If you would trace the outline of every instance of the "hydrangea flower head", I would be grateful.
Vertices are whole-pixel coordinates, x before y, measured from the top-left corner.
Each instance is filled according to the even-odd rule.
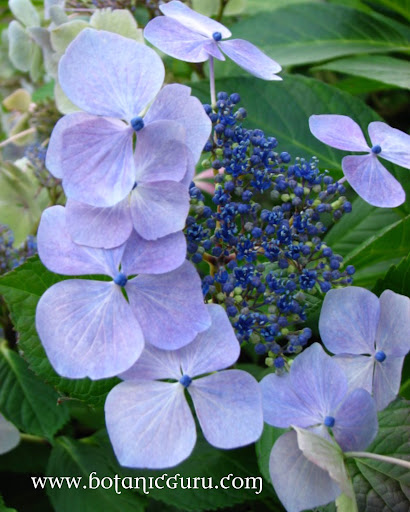
[[[221,306],[209,305],[208,309],[212,320],[211,328],[198,335],[192,343],[176,351],[164,351],[148,345],[138,362],[120,377],[125,381],[112,389],[107,398],[105,409],[107,429],[116,455],[121,465],[131,467],[156,469],[175,466],[190,455],[196,443],[196,433],[195,422],[187,402],[184,391],[188,391],[192,399],[198,420],[207,441],[218,448],[228,449],[243,446],[257,440],[262,432],[263,423],[260,392],[257,382],[249,373],[239,370],[222,370],[236,362],[240,352],[240,347],[225,312]]]
[[[405,193],[401,185],[387,170],[381,163],[377,157],[381,157],[393,163],[410,169],[410,136],[399,130],[391,127],[382,122],[371,122],[368,128],[372,147],[369,146],[359,125],[350,118],[343,115],[312,115],[309,120],[309,124],[312,134],[322,142],[334,148],[349,151],[366,152],[368,155],[355,155],[343,157],[342,168],[347,180],[355,191],[369,204],[380,207],[395,207],[401,205],[405,200]]]
[[[292,426],[308,429],[321,436],[331,440],[328,429],[343,451],[364,450],[376,436],[378,427],[375,403],[369,393],[363,389],[348,390],[348,381],[342,369],[323,349],[318,343],[315,343],[294,359],[289,373],[282,376],[268,374],[261,382],[264,416],[264,420],[271,425],[284,428]],[[341,492],[339,488],[327,473],[307,460],[299,449],[295,432],[289,432],[280,437],[273,447],[270,460],[270,473],[276,492],[288,511],[296,512],[324,504],[335,499]],[[303,481],[304,485],[298,488],[298,493],[293,492],[296,481]]]
[[[71,378],[89,377],[95,379],[110,377],[127,370],[139,358],[144,346],[144,341],[166,349],[176,349],[190,342],[196,334],[209,326],[209,316],[202,298],[199,277],[191,264],[185,261],[186,243],[182,233],[176,233],[155,241],[145,241],[134,232],[126,244],[110,250],[92,248],[75,244],[68,234],[65,208],[56,206],[43,211],[38,234],[39,255],[45,266],[54,272],[71,276],[77,276],[94,274],[109,276],[110,280],[69,279],[55,284],[44,293],[37,306],[36,317],[36,328],[51,363],[60,375]]]
[[[361,387],[373,394],[378,410],[384,409],[397,395],[400,387],[401,373],[404,358],[410,349],[410,299],[386,289],[379,299],[371,292],[363,288],[351,287],[344,289],[332,290],[326,295],[322,308],[319,323],[321,337],[327,349],[336,354],[335,360],[346,373],[351,389]]]
[[[1,413],[0,416],[0,455],[8,452],[13,449],[19,444],[20,440],[20,435],[18,430],[12,423],[5,419]]]
[[[223,52],[242,68],[254,75],[265,80],[282,80],[275,74],[281,71],[281,66],[248,41],[237,39],[225,41],[224,39],[229,38],[232,34],[224,25],[192,10],[178,0],[174,0],[159,7],[164,16],[156,17],[148,23],[144,31],[145,38],[151,43],[165,53],[183,61],[192,62],[203,62],[214,56],[217,60],[225,60]]]

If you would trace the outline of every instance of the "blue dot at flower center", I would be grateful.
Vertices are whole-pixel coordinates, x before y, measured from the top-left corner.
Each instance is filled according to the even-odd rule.
[[[130,122],[132,127],[136,132],[140,130],[144,127],[144,122],[142,117],[137,116],[137,117],[132,118]]]
[[[214,32],[212,35],[213,39],[216,41],[220,41],[222,38],[222,34],[219,32]]]
[[[115,277],[113,282],[119,286],[123,287],[126,285],[127,281],[127,276],[121,272],[119,272]]]
[[[374,145],[371,150],[374,154],[379,154],[382,150],[381,146],[379,145]]]
[[[327,427],[333,427],[335,423],[335,418],[331,416],[326,416],[324,420],[324,425]]]
[[[185,374],[180,378],[179,382],[186,388],[191,384],[192,380],[188,375]]]
[[[382,351],[378,351],[374,356],[377,361],[381,363],[386,359],[386,354]]]

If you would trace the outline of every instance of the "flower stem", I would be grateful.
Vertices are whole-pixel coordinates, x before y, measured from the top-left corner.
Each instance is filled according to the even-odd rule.
[[[338,181],[339,184],[341,184],[345,182],[346,181],[346,177],[345,176],[343,177],[339,180]]]
[[[35,132],[36,131],[35,128],[29,128],[12,136],[5,140],[0,143],[0,148],[5,146],[13,142],[18,139]]]
[[[367,458],[377,460],[381,462],[384,462],[405,467],[406,469],[410,469],[410,462],[404,460],[378,454],[367,452],[345,452],[345,456],[349,458]]]
[[[210,87],[211,101],[212,107],[216,107],[216,102],[215,81],[214,64],[214,60],[212,56],[211,55],[209,58],[209,71]]]

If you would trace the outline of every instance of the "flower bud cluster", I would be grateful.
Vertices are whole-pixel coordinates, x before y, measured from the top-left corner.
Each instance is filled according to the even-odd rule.
[[[245,108],[236,108],[240,100],[239,95],[219,92],[215,111],[208,105],[204,105],[213,125],[213,131],[205,147],[209,157],[202,162],[204,168],[211,167],[214,171],[215,190],[211,201],[207,201],[197,185],[191,184],[191,214],[188,218],[186,230],[189,257],[202,271],[203,292],[207,301],[224,305],[240,342],[247,341],[253,343],[257,353],[266,356],[266,363],[279,369],[285,365],[286,356],[300,352],[312,336],[310,329],[303,326],[309,305],[317,301],[314,296],[321,296],[332,288],[351,284],[354,269],[351,265],[344,268],[342,256],[335,254],[322,240],[330,221],[340,219],[343,214],[351,211],[351,205],[344,196],[345,188],[319,169],[317,159],[292,158],[288,152],[277,152],[278,141],[273,137],[266,136],[262,130],[243,128],[242,121],[246,116]]]
[[[23,244],[17,248],[14,245],[14,236],[12,231],[7,226],[0,224],[0,275],[1,275],[15,268],[23,263],[28,258],[34,255],[37,250],[36,238],[31,235],[28,236]]]

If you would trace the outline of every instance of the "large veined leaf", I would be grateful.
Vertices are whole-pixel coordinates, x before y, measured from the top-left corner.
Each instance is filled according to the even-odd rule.
[[[387,56],[373,55],[368,55],[364,56],[359,56],[340,59],[313,68],[313,70],[329,70],[337,72],[366,78],[379,81],[390,85],[394,85],[403,88],[410,89],[410,67],[408,61],[403,60]]]
[[[139,512],[144,510],[141,498],[130,490],[124,489],[118,481],[118,493],[116,493],[114,481],[115,473],[101,450],[97,447],[82,441],[78,441],[65,437],[58,437],[50,457],[46,475],[54,482],[63,476],[67,479],[61,484],[61,488],[55,483],[53,488],[49,480],[46,489],[55,510],[59,512],[70,512],[77,510],[83,512],[107,511],[114,512]],[[105,479],[103,485],[98,487],[96,478]],[[89,476],[95,476],[94,480],[89,480]],[[78,483],[77,489],[74,482]],[[111,480],[111,487],[108,485]]]
[[[379,296],[384,290],[388,289],[400,294],[410,296],[410,253],[407,257],[403,257],[399,264],[391,266],[383,279],[380,279],[376,284],[372,291]]]
[[[32,370],[41,378],[55,387],[61,394],[84,401],[92,405],[102,405],[109,390],[117,383],[119,379],[108,379],[97,381],[92,381],[88,379],[65,379],[56,374],[47,358],[35,328],[35,313],[37,304],[41,296],[49,287],[65,278],[49,272],[42,264],[37,257],[33,257],[20,267],[0,278],[0,292],[3,296],[11,312],[11,317],[19,338],[19,347]]]
[[[175,467],[164,470],[134,470],[117,466],[116,472],[121,476],[136,477],[145,477],[148,486],[149,477],[153,478],[160,477],[162,489],[156,488],[149,489],[149,497],[153,498],[173,507],[177,510],[191,512],[209,511],[232,506],[249,501],[260,500],[271,502],[272,509],[278,512],[283,511],[271,485],[266,485],[259,473],[253,445],[233,450],[219,450],[207,443],[199,431],[198,438],[193,452],[187,459]],[[102,431],[93,437],[98,444],[100,450],[116,464],[115,457],[108,439]],[[168,477],[177,476],[175,488],[170,487],[163,483],[161,478],[165,473]],[[188,477],[192,483],[194,477],[202,477],[207,488],[202,488],[200,483],[196,487],[192,484],[187,488]],[[183,478],[184,488],[180,485],[179,477]],[[145,494],[140,483],[139,494]],[[231,482],[235,477],[239,477],[236,484]],[[243,484],[239,485],[239,478]]]
[[[391,265],[399,262],[401,257],[405,256],[408,252],[408,241],[410,237],[410,215],[405,218],[401,219],[379,231],[371,237],[364,241],[344,257],[344,264],[354,265],[358,269],[354,281],[356,285],[372,288],[376,280],[384,275],[386,271]]]
[[[387,463],[364,458],[357,458],[348,462],[348,469],[353,481],[359,512],[363,512],[373,510],[379,512],[402,512],[407,511],[410,500],[410,472],[404,467]],[[398,399],[378,414],[379,422],[379,432],[375,440],[367,451],[383,455],[402,459],[410,461],[410,446],[409,441],[410,419],[410,402]]]
[[[410,20],[410,0],[373,0],[373,3],[378,4],[389,9],[398,13],[404,17]]]
[[[285,6],[272,12],[268,10],[246,19],[231,27],[234,38],[241,38],[252,42],[283,66],[296,65],[323,61],[347,55],[352,55],[362,53],[382,53],[409,49],[408,41],[402,32],[398,30],[388,21],[384,21],[383,17],[371,14],[337,4],[317,3],[299,3]],[[225,62],[217,66],[218,73],[232,74],[233,67]]]
[[[0,409],[5,416],[20,429],[28,433],[42,436],[51,439],[56,431],[60,429],[68,419],[68,410],[65,404],[58,405],[58,394],[29,370],[26,362],[16,353],[8,349],[4,342],[0,346]]]
[[[372,288],[377,280],[382,278],[391,266],[398,263],[408,252],[408,239],[410,235],[410,226],[408,218],[403,218],[397,210],[376,208],[357,198],[353,203],[353,211],[332,228],[325,238],[326,243],[332,248],[334,252],[342,255],[345,259],[345,264],[352,264],[358,269],[354,277],[354,285]]]

